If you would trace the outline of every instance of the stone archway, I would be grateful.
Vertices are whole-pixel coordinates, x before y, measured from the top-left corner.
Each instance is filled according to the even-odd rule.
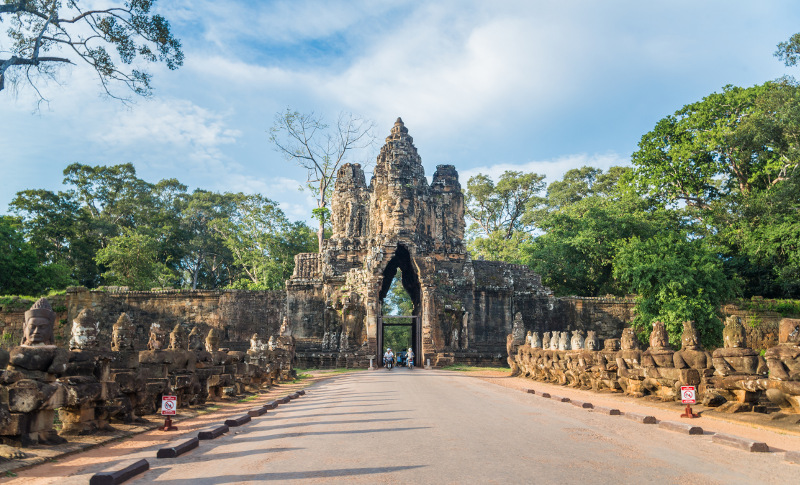
[[[421,326],[422,318],[422,290],[417,271],[411,257],[409,250],[404,245],[399,244],[393,256],[387,264],[382,273],[382,280],[379,288],[378,301],[383,302],[387,295],[398,269],[402,272],[401,284],[411,298],[413,305],[413,316],[410,320],[412,349],[415,355],[415,365],[419,365],[422,358],[422,330]],[[382,355],[384,351],[383,337],[384,325],[389,325],[390,318],[386,321],[379,315],[377,319],[377,327],[376,331],[378,355]]]

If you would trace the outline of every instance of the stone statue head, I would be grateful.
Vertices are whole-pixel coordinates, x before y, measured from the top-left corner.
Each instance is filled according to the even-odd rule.
[[[183,350],[187,348],[187,340],[185,331],[182,326],[183,325],[177,323],[170,334],[169,339],[170,339],[169,348],[171,350]]]
[[[23,328],[23,337],[21,343],[22,346],[37,346],[54,345],[53,334],[55,315],[49,302],[46,298],[40,298],[29,310],[25,312],[25,322]]]
[[[659,321],[654,321],[652,325],[652,330],[649,341],[651,349],[670,349],[668,334],[664,323]]]
[[[276,347],[275,338],[275,336],[273,335],[269,337],[268,344],[268,348],[270,351],[274,351]]]
[[[551,337],[551,332],[544,332],[542,338],[542,348],[545,349],[550,349]]]
[[[533,332],[532,334],[531,343],[531,347],[534,348],[542,348],[542,341],[538,332]]]
[[[512,330],[512,335],[515,343],[521,344],[524,343],[524,325],[521,313],[517,312],[514,317],[513,321]]]
[[[250,350],[253,351],[257,351],[261,350],[262,346],[262,343],[260,338],[257,333],[255,333],[251,336],[250,343]]]
[[[624,328],[621,338],[621,346],[622,350],[639,350],[639,342],[634,329],[632,328]]]
[[[571,349],[575,350],[584,349],[584,338],[580,330],[572,330],[572,336],[570,341],[570,345]]]
[[[289,325],[289,321],[288,317],[283,317],[279,335],[282,336],[291,336],[292,332]]]
[[[205,340],[205,347],[206,351],[210,352],[214,352],[218,350],[220,345],[220,339],[217,331],[215,328],[211,328],[209,331]]]
[[[69,344],[69,350],[84,350],[95,349],[98,345],[97,338],[99,331],[99,323],[94,316],[91,310],[84,308],[73,321],[71,337]]]
[[[112,328],[112,334],[111,351],[117,351],[134,350],[134,344],[136,332],[136,328],[129,317],[126,313],[122,313]]]
[[[723,340],[725,348],[744,348],[746,345],[746,331],[740,317],[734,316],[728,316],[725,321],[725,326],[723,330]]]
[[[588,331],[584,346],[588,350],[595,351],[600,349],[600,342],[596,334],[596,331]]]
[[[613,352],[619,351],[621,347],[621,344],[620,339],[613,338],[615,339],[605,339],[604,342],[604,351],[615,351]]]
[[[559,346],[559,332],[552,332],[552,335],[550,341],[550,349],[553,350],[558,350]]]
[[[779,343],[785,343],[798,345],[800,342],[800,319],[782,318],[779,323]]]
[[[204,350],[204,345],[203,338],[202,334],[197,326],[194,326],[189,334],[188,339],[188,350],[193,351],[200,351]]]
[[[530,346],[532,342],[532,332],[530,331],[528,331],[526,335],[525,342],[526,344]]]
[[[566,350],[570,350],[569,333],[565,331],[564,332],[560,332],[560,334],[557,345],[558,349],[562,351]]]
[[[156,323],[152,323],[150,327],[150,331],[148,343],[148,349],[152,351],[153,350],[163,350],[163,332],[160,324]]]
[[[695,326],[694,321],[684,321],[683,324],[683,330],[681,342],[682,342],[682,350],[696,350],[700,346],[699,333]]]

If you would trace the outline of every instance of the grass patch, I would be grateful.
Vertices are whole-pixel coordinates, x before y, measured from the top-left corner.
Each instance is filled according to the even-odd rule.
[[[255,394],[257,395],[247,396],[238,400],[237,403],[250,402],[255,400],[259,398],[259,395]]]
[[[489,366],[485,367],[477,366],[471,366],[463,364],[453,364],[442,368],[446,370],[464,372],[470,372],[491,371],[510,372],[510,368],[506,367],[501,367]]]

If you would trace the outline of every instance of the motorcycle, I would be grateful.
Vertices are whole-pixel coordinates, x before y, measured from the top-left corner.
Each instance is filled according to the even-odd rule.
[[[389,370],[391,370],[394,364],[393,359],[388,359],[384,358],[384,366]]]
[[[411,357],[407,359],[407,361],[406,366],[410,369],[408,370],[413,370],[414,366],[414,361],[413,357]]]

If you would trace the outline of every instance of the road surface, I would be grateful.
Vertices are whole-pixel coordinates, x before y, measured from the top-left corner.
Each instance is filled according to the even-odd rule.
[[[214,440],[201,442],[199,448],[175,459],[155,459],[155,447],[134,451],[117,459],[148,458],[151,470],[126,483],[184,484],[199,485],[270,482],[315,483],[574,483],[586,484],[659,483],[713,484],[800,483],[800,466],[783,462],[783,453],[750,453],[712,443],[710,435],[688,436],[614,416],[604,415],[504,387],[462,373],[402,368],[341,374],[308,388],[306,395]],[[87,484],[89,476],[115,461],[84,467],[70,477],[69,459],[60,466],[63,477],[36,477],[34,468],[21,479],[24,483]]]

